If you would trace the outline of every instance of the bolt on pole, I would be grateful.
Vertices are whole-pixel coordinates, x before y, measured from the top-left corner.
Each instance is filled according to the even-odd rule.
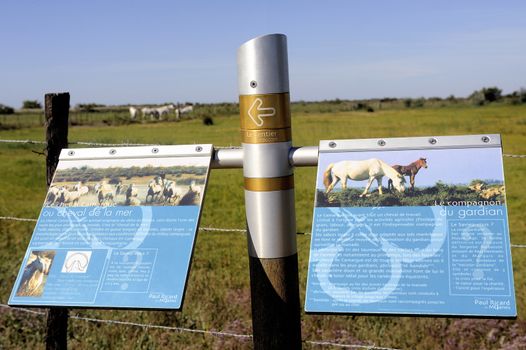
[[[243,44],[238,51],[238,81],[240,108],[246,214],[247,220],[253,331],[255,349],[301,349],[301,336],[298,271],[298,261],[296,243],[296,230],[293,169],[289,160],[289,153],[292,147],[287,47],[286,35],[273,34],[255,38]]]

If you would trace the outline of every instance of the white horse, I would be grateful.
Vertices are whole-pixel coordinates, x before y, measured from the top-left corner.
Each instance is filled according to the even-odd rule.
[[[130,118],[131,120],[135,120],[139,113],[139,109],[135,107],[131,106],[132,107],[129,107]]]
[[[130,184],[127,189],[125,194],[126,198],[125,205],[133,206],[137,206],[141,204],[140,200],[136,197],[138,197],[138,191],[135,186],[134,184]]]
[[[191,105],[187,105],[179,109],[180,116],[181,115],[187,114],[193,112],[193,106]]]
[[[112,187],[106,181],[102,181],[98,187],[97,195],[98,201],[100,206],[109,205],[113,205],[114,203],[114,195]]]
[[[156,117],[159,118],[159,114],[156,108],[143,107],[141,110],[143,117],[144,118],[148,116],[153,120],[155,116]]]
[[[163,193],[164,187],[164,181],[161,176],[157,176],[149,182],[148,187],[147,195],[146,196],[145,201],[148,202],[148,197],[151,197],[150,202],[158,201],[160,200]]]
[[[77,190],[75,190],[71,191],[63,187],[61,187],[58,192],[58,196],[55,202],[57,204],[60,206],[73,206],[77,205],[79,200],[82,195],[87,193],[87,191],[85,192],[81,192]]]
[[[164,190],[163,189],[164,202],[174,204],[176,200],[180,197],[181,194],[177,190],[175,181],[165,181]]]
[[[191,105],[186,105],[186,106],[179,108],[177,108],[175,112],[176,114],[176,120],[180,120],[180,118],[186,114],[192,113],[193,111],[193,106]]]
[[[154,109],[156,110],[158,115],[158,119],[161,120],[164,115],[167,115],[172,112],[171,111],[175,110],[175,106],[172,104],[168,104],[170,105],[167,105],[156,108]],[[152,119],[153,121],[153,116]]]
[[[382,186],[382,177],[386,176],[391,179],[396,190],[402,193],[405,189],[405,178],[389,165],[380,159],[372,158],[372,159],[357,161],[342,161],[329,164],[323,175],[323,181],[327,193],[331,192],[335,185],[340,181],[342,182],[342,190],[346,189],[347,178],[357,181],[368,180],[366,187],[360,197],[366,196],[373,181],[377,179],[379,194],[383,195]]]
[[[74,187],[74,191],[77,191],[82,195],[88,194],[89,190],[89,187],[82,184],[82,182],[78,182]]]
[[[52,206],[56,204],[59,199],[60,189],[58,188],[59,187],[51,186],[48,191],[46,198],[45,205],[48,206]]]

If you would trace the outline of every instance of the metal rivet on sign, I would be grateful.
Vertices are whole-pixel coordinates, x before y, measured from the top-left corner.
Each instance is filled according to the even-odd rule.
[[[433,145],[437,143],[437,139],[435,138],[431,138],[427,141],[429,141],[429,143]]]
[[[330,148],[334,148],[338,145],[334,142],[329,142],[329,146]]]
[[[70,150],[68,153],[69,156],[72,156],[76,153],[72,150]]]
[[[386,141],[381,139],[382,140],[380,140],[376,143],[380,146],[384,146],[386,145]]]
[[[159,151],[159,149],[157,148],[153,148],[152,151],[152,153],[157,154]]]
[[[112,155],[116,154],[116,150],[114,149],[110,149],[109,154]]]
[[[250,87],[255,88],[257,87],[257,82],[253,80],[250,82]]]
[[[195,149],[196,152],[200,152],[204,149],[200,146],[197,146]]]
[[[481,138],[484,143],[488,143],[490,140],[490,138],[488,136],[484,136]]]

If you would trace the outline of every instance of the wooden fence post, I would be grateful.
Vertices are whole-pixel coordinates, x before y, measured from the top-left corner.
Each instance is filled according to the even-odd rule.
[[[69,93],[53,93],[45,95],[45,123],[47,147],[46,154],[46,177],[48,188],[51,183],[54,173],[58,163],[61,150],[68,147],[68,125],[70,97]],[[67,349],[68,309],[63,307],[53,307],[48,310],[46,333],[46,349],[50,350]]]

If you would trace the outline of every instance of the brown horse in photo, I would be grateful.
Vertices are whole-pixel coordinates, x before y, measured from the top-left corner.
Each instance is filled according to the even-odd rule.
[[[427,163],[426,158],[420,158],[406,166],[398,165],[391,166],[400,174],[404,176],[410,176],[411,191],[414,191],[415,176],[421,168],[426,168],[428,167]],[[392,182],[390,179],[388,182],[388,188],[390,191],[392,187]]]

